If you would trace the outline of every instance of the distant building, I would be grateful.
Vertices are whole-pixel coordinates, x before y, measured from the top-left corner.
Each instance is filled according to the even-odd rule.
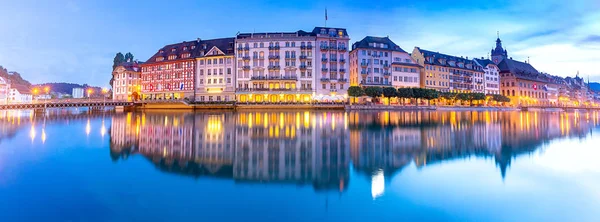
[[[9,97],[10,85],[7,80],[3,79],[5,78],[0,77],[0,104],[4,104],[8,103]]]
[[[139,62],[126,62],[119,65],[114,69],[112,74],[113,76],[113,97],[112,95],[113,100],[124,101],[130,101],[138,99],[141,92],[140,79],[141,81],[141,70]]]
[[[527,62],[520,62],[508,57],[507,51],[502,48],[501,40],[498,38],[496,41],[496,48],[491,51],[492,58],[493,62],[497,65],[500,70],[501,85],[501,94],[509,97],[514,105],[551,105],[548,95],[548,88],[557,88],[550,76],[540,72]]]
[[[435,89],[444,92],[466,93],[475,92],[484,93],[484,81],[483,83],[484,73],[483,68],[475,63],[474,61],[467,58],[460,57],[442,54],[437,52],[430,51],[415,47],[411,55],[420,65],[424,67],[421,74],[421,84],[424,88]]]
[[[485,72],[485,78],[483,79],[484,83],[484,93],[488,95],[491,94],[500,94],[500,82],[499,69],[496,64],[492,61],[488,59],[484,59],[483,57],[480,59],[474,59],[475,62],[482,67],[484,72]]]
[[[23,85],[16,85],[12,84],[10,89],[9,92],[9,102],[12,103],[31,103],[33,99],[33,97],[30,89],[27,87]]]
[[[420,67],[411,56],[387,37],[378,37],[368,36],[363,39],[353,44],[350,54],[350,82],[352,86],[389,86],[397,88],[402,87],[420,87]]]
[[[84,89],[82,88],[73,88],[72,93],[72,97],[76,99],[83,98],[84,98]]]

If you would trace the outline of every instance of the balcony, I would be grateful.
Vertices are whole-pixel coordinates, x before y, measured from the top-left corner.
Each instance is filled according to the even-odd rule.
[[[307,68],[307,66],[305,65],[301,65],[300,64],[299,69],[304,70],[308,69]]]
[[[337,69],[330,69],[330,73],[335,74],[337,74]]]
[[[326,58],[322,58],[321,61],[323,62],[327,62],[329,60]]]
[[[346,60],[342,58],[340,59],[339,60],[340,63],[345,63],[346,61]]]
[[[362,62],[361,63],[362,68],[363,67],[367,67],[369,64],[370,63]]]
[[[340,70],[339,68],[339,72],[342,73],[346,73],[346,69],[341,68]]]
[[[339,49],[337,50],[342,51],[347,51],[347,47],[343,46],[341,46],[337,48]]]
[[[242,66],[242,69],[245,70],[250,70],[251,67],[248,65],[244,66]]]
[[[279,70],[281,67],[278,65],[271,65],[273,66],[268,66],[268,69],[271,70]]]
[[[326,68],[322,68],[321,71],[323,72],[327,72],[329,70]]]
[[[307,58],[307,56],[305,55],[300,55],[299,58],[301,60],[306,60]]]
[[[330,82],[330,79],[328,78],[321,78],[320,81],[323,82]]]
[[[341,78],[337,80],[339,81],[337,82],[348,82],[348,79],[343,78]]]
[[[286,56],[285,59],[288,60],[294,60],[297,58],[294,56]]]
[[[330,89],[330,92],[337,92],[339,90],[335,89]]]
[[[389,64],[384,64],[383,67],[387,69],[391,67],[390,66]]]
[[[386,72],[383,72],[383,75],[388,77],[392,74],[388,71],[384,71]]]
[[[371,74],[369,72],[365,71],[361,71],[361,75],[366,75]]]
[[[249,61],[250,60],[250,56],[243,56],[242,59],[244,61]]]
[[[251,80],[265,80],[268,78],[265,76],[253,76],[252,75]]]
[[[269,55],[268,59],[269,58],[271,60],[281,59],[280,58],[280,56],[278,55]]]
[[[269,50],[279,50],[280,48],[280,46],[269,46]]]
[[[245,46],[244,48],[243,46],[243,50],[249,51],[250,47],[249,49],[249,46]]]
[[[320,49],[325,51],[326,50],[330,49],[329,48],[328,46],[323,45],[319,47],[321,48]]]
[[[299,47],[303,50],[306,49],[306,45],[302,45]]]
[[[337,62],[337,58],[331,58],[331,60],[330,58],[331,62]]]
[[[310,50],[311,49],[313,48],[312,45],[307,45],[306,49]]]

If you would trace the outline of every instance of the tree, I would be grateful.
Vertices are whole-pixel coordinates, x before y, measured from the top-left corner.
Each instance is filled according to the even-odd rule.
[[[126,62],[132,62],[134,61],[134,57],[132,53],[129,52],[125,54],[124,59],[123,61]]]
[[[364,95],[365,93],[362,87],[356,86],[352,86],[348,88],[348,95],[351,97],[359,97]]]
[[[137,91],[134,91],[131,96],[133,101],[135,101],[139,100],[139,95]]]
[[[117,66],[125,61],[125,56],[120,52],[118,52],[113,60],[113,64],[112,68],[113,72],[114,70]],[[109,82],[109,83],[112,89],[113,86],[114,76],[112,76]],[[130,54],[132,53],[127,53],[132,57],[133,59],[133,55]]]
[[[392,87],[386,87],[382,89],[382,92],[383,96],[388,98],[389,99],[394,98],[392,97],[397,97],[397,92],[396,88]]]
[[[437,90],[433,89],[424,89],[425,91],[424,99],[428,101],[429,104],[430,102],[430,100],[439,98],[439,92]]]
[[[469,95],[465,93],[457,93],[455,98],[458,100],[462,101],[460,102],[464,101],[468,101],[469,99]]]
[[[365,90],[364,89],[366,95],[370,97],[375,99],[381,96],[383,92],[382,93],[382,88],[378,87],[366,87]]]
[[[418,107],[418,103],[419,99],[424,99],[426,95],[426,89],[422,88],[413,88],[413,98],[417,99],[416,100],[416,104]]]
[[[412,88],[399,88],[397,91],[397,97],[399,98],[406,99],[410,99],[414,97],[413,90]]]
[[[472,105],[472,101],[478,101],[485,100],[486,98],[485,94],[481,93],[469,93],[469,99],[470,105]]]

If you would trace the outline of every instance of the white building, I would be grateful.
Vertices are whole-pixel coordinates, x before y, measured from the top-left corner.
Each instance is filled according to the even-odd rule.
[[[368,36],[363,39],[353,44],[350,54],[350,82],[352,86],[377,86],[386,87],[388,86],[397,88],[404,87],[420,87],[420,77],[419,66],[409,54],[393,42],[387,37],[378,37]]]
[[[113,95],[112,96],[113,100],[122,101],[130,101],[139,99],[141,92],[141,88],[140,84],[141,78],[141,69],[138,62],[126,62],[117,66],[113,71],[113,85],[112,83],[113,91]],[[75,98],[75,92],[73,94],[74,98]]]
[[[0,104],[7,104],[8,102],[9,97],[10,85],[7,80],[3,79],[5,78],[0,77]]]
[[[12,103],[31,103],[33,99],[30,89],[29,90],[26,86],[20,85],[11,85],[11,87],[9,91],[9,102]]]
[[[484,59],[483,57],[480,59],[474,59],[474,60],[478,65],[482,67],[484,72],[485,72],[483,82],[484,80],[484,89],[483,93],[488,94],[500,94],[500,84],[499,69],[497,65],[490,60],[488,59]]]
[[[208,101],[235,101],[235,69],[234,44],[235,38],[220,38],[222,39],[200,40],[199,39],[198,52],[195,56],[197,65],[196,66],[196,100],[201,102]]]
[[[84,89],[82,88],[73,88],[72,93],[72,97],[77,99],[82,98],[84,98]]]
[[[295,32],[263,33],[243,33],[236,36],[236,63],[237,101],[241,102],[260,103],[301,102],[305,103],[313,101],[344,101],[347,96],[348,79],[346,74],[348,66],[346,62],[348,55],[347,47],[349,39],[345,29],[316,27],[312,32],[299,31]],[[315,47],[318,41],[320,47]]]

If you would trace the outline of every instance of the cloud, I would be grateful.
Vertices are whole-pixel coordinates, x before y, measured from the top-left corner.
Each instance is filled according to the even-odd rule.
[[[580,41],[579,43],[582,44],[600,44],[600,35],[590,35]]]

